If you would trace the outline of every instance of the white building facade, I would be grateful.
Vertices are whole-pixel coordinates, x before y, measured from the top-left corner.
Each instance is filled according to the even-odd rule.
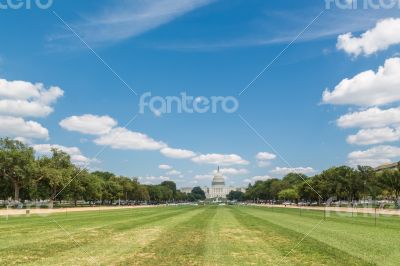
[[[218,168],[217,172],[213,178],[211,185],[211,187],[203,187],[207,199],[214,199],[223,198],[225,199],[230,192],[238,190],[238,191],[242,191],[241,187],[239,189],[232,187],[234,186],[229,186],[229,187],[225,185],[225,180]]]

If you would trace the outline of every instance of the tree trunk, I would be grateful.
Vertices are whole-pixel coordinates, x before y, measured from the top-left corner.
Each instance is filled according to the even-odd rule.
[[[17,181],[15,181],[14,183],[13,181],[14,187],[14,200],[18,202],[19,200],[20,187]]]
[[[54,189],[50,199],[48,208],[53,209],[54,205],[54,201],[56,196],[56,190]]]

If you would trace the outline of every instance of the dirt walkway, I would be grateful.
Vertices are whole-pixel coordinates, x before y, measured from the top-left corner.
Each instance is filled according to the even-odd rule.
[[[124,209],[141,208],[156,207],[156,205],[144,205],[142,206],[120,206],[98,207],[79,207],[67,208],[45,209],[37,209],[35,208],[29,209],[29,213],[32,214],[45,214],[64,213],[73,212],[94,211],[112,210],[119,209]],[[28,210],[26,209],[1,209],[0,212],[0,216],[17,215],[26,215]],[[160,206],[165,206],[163,205],[157,205]]]
[[[354,213],[371,214],[375,214],[375,209],[373,208],[362,208],[340,207],[321,207],[303,206],[283,205],[278,205],[258,204],[254,204],[254,206],[258,206],[270,208],[289,208],[298,209],[300,208],[310,210],[319,210],[323,211],[325,210],[329,212],[339,212]],[[393,210],[381,209],[377,208],[376,213],[379,215],[396,215],[400,216],[400,210]]]

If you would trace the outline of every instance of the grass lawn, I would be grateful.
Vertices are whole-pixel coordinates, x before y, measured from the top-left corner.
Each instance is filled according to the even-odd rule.
[[[400,261],[400,217],[379,217],[376,227],[374,217],[331,214],[325,221],[323,212],[308,210],[301,211],[294,209],[273,209],[262,207],[236,206],[179,206],[168,207],[82,212],[44,216],[16,217],[0,217],[0,265],[15,265],[19,264],[36,265],[266,265],[398,265]]]

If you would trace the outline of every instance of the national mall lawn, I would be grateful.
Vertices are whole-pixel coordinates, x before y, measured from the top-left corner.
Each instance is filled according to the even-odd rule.
[[[400,217],[378,217],[375,225],[375,216],[371,216],[329,213],[325,220],[323,211],[260,207],[256,206],[200,206],[177,206],[146,208],[61,213],[44,216],[36,215],[0,217],[0,265],[190,265],[385,265],[397,265],[400,261]]]

